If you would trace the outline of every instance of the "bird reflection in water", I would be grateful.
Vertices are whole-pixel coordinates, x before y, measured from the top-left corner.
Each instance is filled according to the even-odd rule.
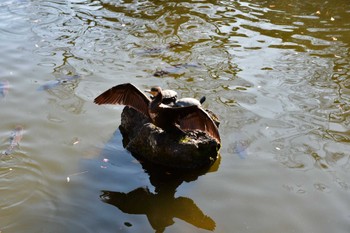
[[[197,206],[193,200],[187,197],[175,197],[176,189],[184,182],[190,182],[195,180],[201,175],[203,175],[208,172],[213,172],[217,171],[220,161],[220,156],[217,161],[212,165],[210,169],[204,169],[200,171],[192,172],[187,172],[169,171],[144,161],[141,163],[143,168],[149,175],[150,182],[155,188],[155,192],[153,193],[146,187],[139,187],[127,193],[122,192],[102,190],[101,192],[100,199],[104,202],[116,207],[126,214],[131,214],[146,215],[149,222],[155,232],[164,232],[165,228],[174,224],[174,218],[180,219],[196,227],[212,231],[214,230],[216,225],[214,220],[210,217],[204,214],[201,209]],[[124,223],[131,228],[132,223]]]
[[[115,206],[125,213],[130,214],[143,214],[147,216],[148,220],[152,227],[157,232],[164,232],[165,228],[174,224],[173,218],[178,218],[200,228],[208,230],[214,230],[215,226],[215,222],[210,217],[205,215],[197,206],[192,199],[185,197],[176,197],[169,195],[151,193],[147,188],[138,188],[128,193],[103,191],[101,198],[104,202]]]

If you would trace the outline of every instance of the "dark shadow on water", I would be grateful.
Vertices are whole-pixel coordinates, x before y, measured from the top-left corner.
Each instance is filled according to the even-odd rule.
[[[164,232],[165,228],[174,224],[174,218],[178,218],[199,228],[202,228],[208,230],[215,230],[215,224],[214,220],[204,214],[194,202],[192,199],[185,197],[174,197],[173,195],[160,193],[153,194],[146,188],[142,188],[140,187],[128,193],[106,191],[102,191],[101,200],[116,207],[125,213],[130,214],[141,214],[146,215],[150,224],[155,231],[156,232]]]
[[[212,231],[215,229],[215,221],[210,217],[204,214],[192,199],[185,197],[175,197],[177,188],[184,182],[196,181],[198,177],[207,173],[217,171],[220,163],[220,156],[217,161],[209,168],[204,168],[200,170],[183,171],[177,170],[170,170],[148,162],[139,160],[144,170],[149,176],[150,183],[156,188],[153,194],[147,187],[139,187],[127,193],[123,192],[104,190],[101,191],[100,199],[104,202],[116,207],[126,214],[146,215],[149,222],[155,232],[164,232],[167,227],[174,224],[174,218],[180,219],[196,227]],[[111,149],[114,143],[122,144],[119,129],[113,135],[109,142],[105,146],[105,150],[101,153],[112,153]],[[124,223],[128,226],[132,226],[132,223]]]

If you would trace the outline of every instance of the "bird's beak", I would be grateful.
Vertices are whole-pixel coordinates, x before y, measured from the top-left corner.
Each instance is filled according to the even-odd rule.
[[[152,95],[153,96],[157,95],[156,94],[156,92],[150,90],[146,90],[143,92],[146,92]]]

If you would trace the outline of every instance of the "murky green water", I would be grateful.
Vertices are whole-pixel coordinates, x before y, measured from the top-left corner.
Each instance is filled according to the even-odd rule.
[[[314,1],[184,1],[50,0],[3,0],[0,4],[0,81],[3,85],[0,97],[0,149],[3,153],[10,145],[11,132],[20,124],[23,128],[23,138],[10,155],[2,155],[0,162],[0,233],[27,232],[266,232],[350,232],[350,53],[350,2],[346,0]],[[122,107],[95,106],[92,102],[93,98],[109,87],[130,81],[142,89],[156,85],[177,90],[182,96],[207,97],[205,105],[221,117],[220,131],[222,139],[221,159],[207,173],[178,175],[158,173],[140,164],[123,148],[118,128]],[[170,71],[156,78],[153,74],[161,70]],[[191,64],[177,68],[177,64]]]

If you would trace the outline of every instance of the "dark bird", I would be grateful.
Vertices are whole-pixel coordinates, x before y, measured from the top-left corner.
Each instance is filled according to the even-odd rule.
[[[166,131],[171,132],[177,132],[185,130],[200,130],[207,133],[219,142],[221,141],[218,129],[215,124],[206,111],[205,111],[199,106],[195,105],[183,107],[170,107],[162,103],[163,95],[161,87],[153,87],[150,92],[155,98],[152,100],[136,87],[130,83],[126,83],[112,87],[95,98],[94,103],[99,104],[117,104],[130,106],[148,117],[152,123]]]

